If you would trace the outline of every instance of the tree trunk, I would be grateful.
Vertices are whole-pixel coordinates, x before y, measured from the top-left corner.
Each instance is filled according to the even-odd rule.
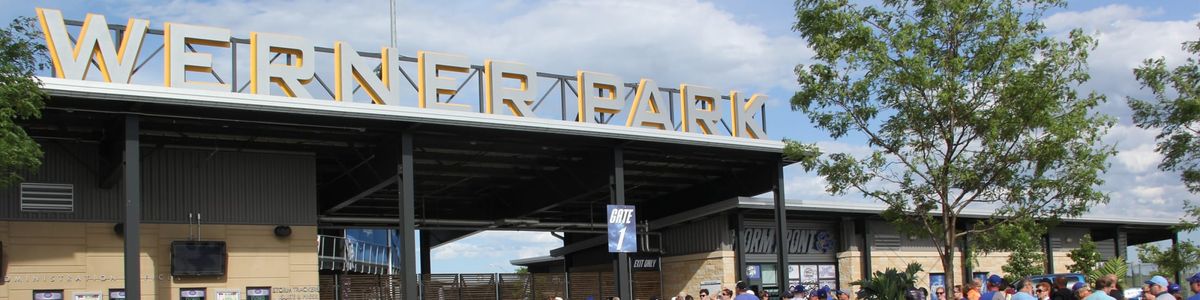
[[[945,278],[944,284],[946,294],[939,299],[944,300],[954,296],[952,290],[957,280],[957,275],[958,273],[955,267],[956,242],[955,235],[957,233],[953,226],[946,226],[950,228],[945,229],[945,240],[943,252],[945,254],[941,257]],[[931,293],[936,293],[934,289]]]

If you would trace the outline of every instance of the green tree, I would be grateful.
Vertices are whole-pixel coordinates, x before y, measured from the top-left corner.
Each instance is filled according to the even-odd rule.
[[[1085,234],[1080,241],[1080,247],[1070,251],[1067,255],[1071,259],[1073,263],[1067,266],[1068,270],[1073,273],[1089,274],[1103,261],[1095,243],[1089,234]]]
[[[1144,88],[1149,88],[1154,96],[1153,100],[1142,100],[1131,97],[1126,99],[1133,112],[1133,121],[1139,127],[1147,129],[1158,129],[1156,150],[1164,156],[1158,168],[1163,170],[1180,172],[1183,182],[1192,193],[1200,192],[1200,122],[1200,83],[1200,64],[1195,57],[1189,57],[1183,64],[1169,70],[1163,57],[1153,59],[1146,59],[1141,66],[1133,70],[1135,76]],[[1181,43],[1183,50],[1195,54],[1200,54],[1200,40]],[[1198,216],[1196,208],[1192,207],[1192,216]]]
[[[1173,247],[1168,247],[1165,251],[1156,245],[1148,244],[1143,244],[1138,246],[1138,257],[1141,262],[1156,264],[1157,268],[1152,274],[1159,275],[1170,278],[1186,270],[1190,267],[1200,265],[1200,249],[1193,244],[1189,243],[1179,243]]]
[[[40,34],[32,18],[23,17],[13,20],[8,28],[0,29],[0,187],[7,186],[22,180],[19,172],[35,169],[40,166],[42,154],[40,147],[16,122],[20,120],[40,117],[40,111],[46,96],[41,87],[41,82],[34,77],[36,71],[46,69],[45,56],[45,48],[40,42]]]
[[[906,233],[929,237],[937,249],[950,286],[957,278],[953,254],[961,237],[987,234],[998,226],[1026,219],[1048,220],[1082,214],[1093,204],[1107,202],[1107,195],[1096,190],[1113,149],[1099,141],[1113,120],[1091,110],[1105,99],[1094,93],[1080,95],[1074,89],[1089,79],[1085,59],[1097,43],[1078,29],[1063,38],[1046,34],[1039,19],[1049,9],[1066,5],[1062,0],[967,0],[886,0],[877,5],[850,4],[848,0],[798,0],[795,28],[815,52],[815,64],[795,67],[800,89],[791,99],[792,108],[805,112],[813,123],[837,139],[852,133],[865,139],[873,153],[864,157],[835,152],[820,160],[814,168],[828,181],[828,191],[836,195],[856,191],[890,206],[884,215]],[[995,212],[987,220],[966,227],[958,217],[968,206]],[[812,145],[790,147],[794,150],[812,150]]]
[[[1114,257],[1085,274],[1088,282],[1093,282],[1103,276],[1108,275],[1115,275],[1119,278],[1124,278],[1128,272],[1128,265],[1124,258],[1118,257]]]
[[[971,244],[982,253],[988,253],[1000,251],[1010,251],[1006,263],[1001,268],[1010,283],[1026,276],[1041,274],[1045,272],[1045,255],[1042,240],[1048,230],[1046,225],[1030,219],[1021,219],[1020,222],[1002,224],[994,228],[991,234],[979,235]]]

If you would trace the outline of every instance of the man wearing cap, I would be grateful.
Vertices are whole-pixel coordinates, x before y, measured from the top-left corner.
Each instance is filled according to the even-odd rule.
[[[1176,298],[1167,292],[1167,290],[1169,283],[1164,277],[1160,276],[1153,276],[1151,279],[1145,282],[1149,287],[1151,295],[1154,295],[1156,300],[1177,300]]]
[[[1200,300],[1200,273],[1196,273],[1187,279],[1190,289],[1194,294],[1186,300]]]
[[[797,300],[807,300],[807,293],[804,286],[800,284],[794,286],[792,292],[793,295],[792,299]]]
[[[736,291],[737,295],[735,296],[734,300],[761,300],[748,288],[748,284],[742,281],[738,281],[736,284]]]
[[[1019,291],[1012,296],[1011,300],[1037,300],[1037,298],[1032,295],[1033,287],[1032,281],[1027,280],[1022,280],[1017,283],[1017,290]]]
[[[1003,280],[1000,276],[996,275],[992,275],[988,277],[987,284],[987,292],[985,292],[981,295],[980,300],[1005,300],[1005,293],[1001,292],[1000,290],[1003,284]]]
[[[1106,295],[1099,291],[1094,293],[1084,282],[1077,282],[1069,289],[1073,294],[1071,295],[1077,299],[1093,299],[1091,295]]]

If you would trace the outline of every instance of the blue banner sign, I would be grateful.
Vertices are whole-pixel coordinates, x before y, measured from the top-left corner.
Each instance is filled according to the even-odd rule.
[[[637,250],[636,219],[634,206],[628,205],[607,205],[608,224],[608,252],[613,253],[635,253]]]

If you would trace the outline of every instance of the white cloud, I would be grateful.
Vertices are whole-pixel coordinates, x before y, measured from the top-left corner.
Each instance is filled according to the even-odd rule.
[[[1162,159],[1162,155],[1156,152],[1154,144],[1139,144],[1135,148],[1120,151],[1115,158],[1120,162],[1122,166],[1131,171],[1136,173],[1140,173],[1148,171],[1155,170]]]
[[[737,22],[732,15],[709,4],[690,0],[672,1],[550,1],[516,10],[512,2],[480,2],[462,3],[401,1],[398,11],[398,48],[406,55],[414,56],[418,49],[467,55],[473,63],[479,64],[486,59],[511,60],[528,63],[537,71],[572,75],[577,69],[617,74],[630,83],[641,77],[653,78],[666,87],[687,83],[754,92],[793,84],[792,67],[811,55],[804,42],[796,36],[768,36],[762,28]],[[229,0],[211,1],[175,1],[157,5],[131,5],[124,7],[130,15],[149,19],[156,24],[167,21],[232,28],[237,36],[247,36],[250,30],[298,35],[314,40],[317,44],[327,46],[338,40],[348,41],[359,50],[368,51],[389,44],[389,21],[386,2],[361,0],[340,2],[271,0],[248,2]]]

